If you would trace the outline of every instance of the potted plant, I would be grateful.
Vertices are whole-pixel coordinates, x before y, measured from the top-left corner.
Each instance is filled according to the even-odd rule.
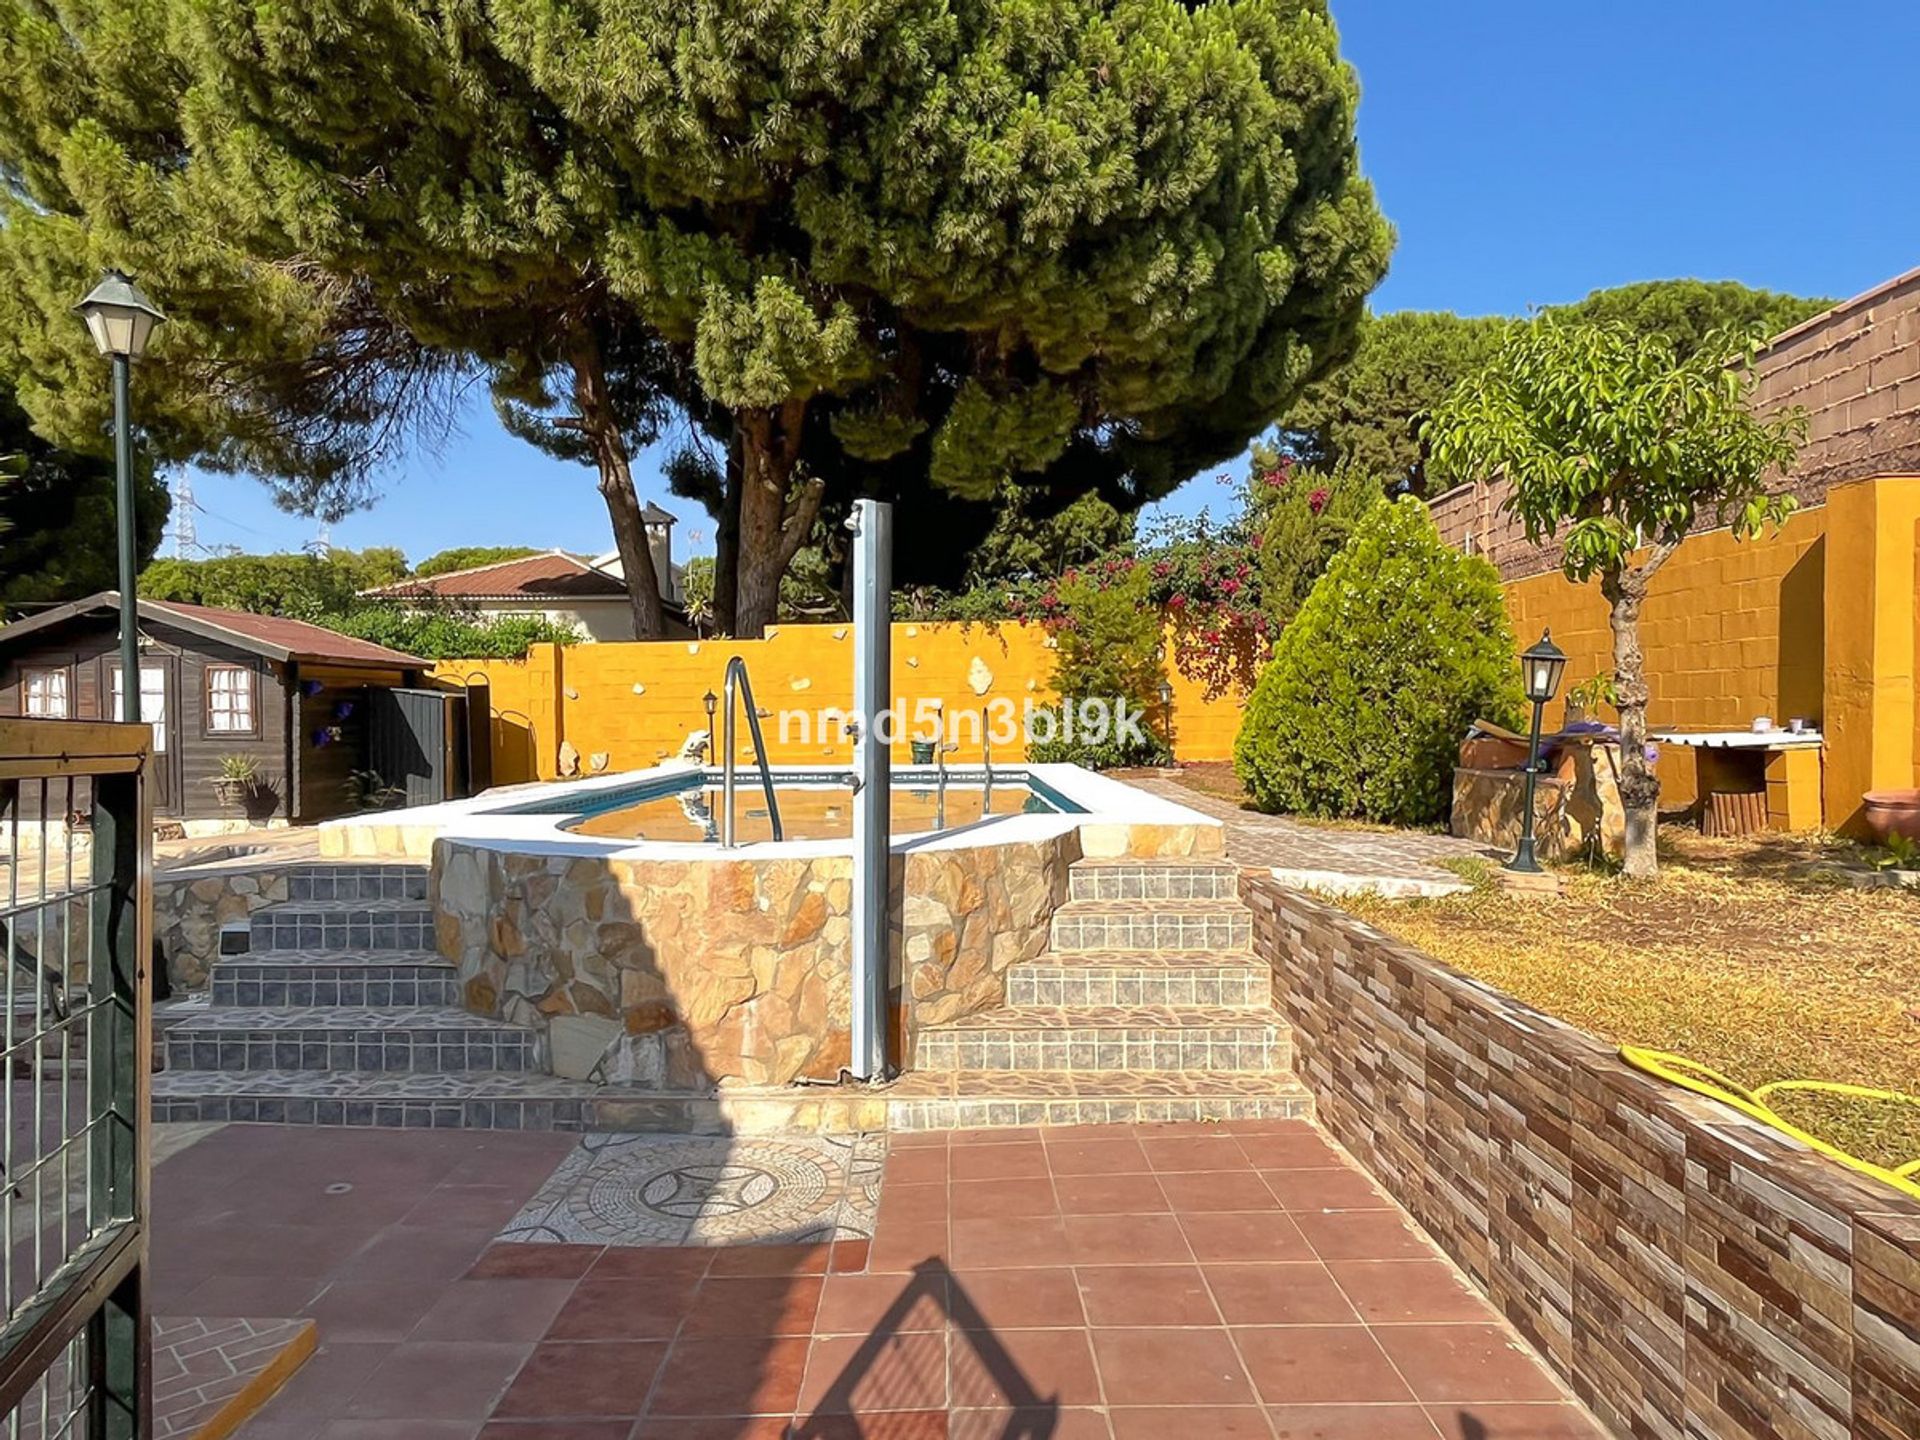
[[[231,806],[242,803],[257,789],[259,782],[259,759],[252,754],[243,752],[223,756],[212,782],[217,798],[223,806]]]

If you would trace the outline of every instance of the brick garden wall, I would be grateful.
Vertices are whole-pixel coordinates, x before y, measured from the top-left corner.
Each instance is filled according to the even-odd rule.
[[[1920,1203],[1813,1155],[1743,1116],[1634,1071],[1597,1040],[1456,973],[1426,955],[1267,878],[1249,878],[1242,891],[1254,911],[1254,947],[1270,961],[1295,1036],[1298,1075],[1314,1093],[1321,1123],[1395,1196],[1618,1436],[1892,1440],[1920,1435]]]

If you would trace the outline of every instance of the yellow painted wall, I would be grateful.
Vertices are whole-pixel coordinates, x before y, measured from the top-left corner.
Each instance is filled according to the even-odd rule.
[[[1652,696],[1648,712],[1653,728],[1691,730],[1744,729],[1757,717],[1823,719],[1828,506],[1795,513],[1777,532],[1741,542],[1724,530],[1689,538],[1655,577],[1642,617],[1641,635]],[[1577,586],[1556,572],[1508,583],[1505,594],[1516,637],[1524,646],[1548,628],[1570,659],[1563,690],[1613,668],[1606,605],[1596,582]],[[1693,756],[1669,746],[1662,759],[1662,808],[1689,805],[1697,795]]]

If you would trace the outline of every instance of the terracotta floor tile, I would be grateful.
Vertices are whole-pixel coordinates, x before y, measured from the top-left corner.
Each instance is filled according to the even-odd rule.
[[[504,1420],[489,1423],[479,1431],[478,1440],[627,1440],[632,1430],[632,1421],[622,1418],[602,1420],[569,1419],[553,1421],[531,1420]],[[429,1440],[426,1436],[396,1435],[394,1440]]]
[[[411,1333],[415,1340],[462,1340],[533,1343],[542,1337],[579,1282],[561,1279],[462,1279],[445,1288]]]
[[[1235,1406],[1249,1404],[1255,1399],[1233,1345],[1225,1329],[1136,1329],[1092,1330],[1093,1347],[1108,1403],[1115,1406],[1215,1405]]]
[[[944,1150],[949,1149],[951,1132],[943,1131],[905,1131],[890,1134],[888,1138],[889,1154],[907,1150],[930,1149]]]
[[[974,1146],[991,1146],[1021,1143],[1040,1143],[1047,1132],[1039,1127],[983,1127],[971,1129],[958,1129],[950,1132],[950,1148],[956,1149]]]
[[[700,1281],[683,1277],[667,1277],[656,1280],[600,1279],[591,1275],[576,1286],[553,1318],[545,1338],[556,1341],[671,1339],[693,1307]]]
[[[596,1342],[545,1342],[535,1349],[494,1412],[496,1418],[517,1417],[551,1419],[637,1417],[644,1406],[655,1377],[670,1347],[663,1341],[600,1341]]]
[[[863,1239],[833,1241],[831,1249],[828,1271],[833,1274],[861,1273],[867,1270],[872,1241]]]
[[[531,1346],[510,1344],[404,1342],[390,1347],[385,1357],[343,1410],[335,1413],[342,1418],[484,1421],[530,1355]]]
[[[890,1150],[884,1165],[883,1195],[890,1193],[894,1186],[910,1184],[945,1184],[949,1177],[947,1149],[943,1147],[903,1150]]]
[[[821,1335],[862,1335],[878,1332],[927,1332],[944,1330],[948,1322],[947,1280],[944,1274],[921,1277],[901,1274],[865,1274],[829,1276],[822,1291],[814,1323],[814,1333]]]
[[[1281,1208],[1291,1210],[1321,1210],[1390,1208],[1394,1204],[1363,1172],[1344,1166],[1339,1168],[1267,1170],[1259,1172]]]
[[[774,1277],[709,1277],[701,1286],[689,1310],[681,1334],[688,1337],[704,1336],[811,1335],[824,1279],[818,1276],[778,1276]]]
[[[868,1414],[899,1411],[945,1410],[947,1402],[947,1340],[944,1333],[908,1333],[883,1336],[824,1337],[813,1340],[797,1409],[802,1416],[821,1414]]]
[[[1212,1211],[1235,1211],[1250,1212],[1278,1208],[1266,1183],[1256,1172],[1165,1172],[1159,1176],[1160,1187],[1174,1213],[1189,1214]]]
[[[1156,1177],[1148,1173],[1062,1175],[1055,1173],[1054,1186],[1060,1212],[1065,1215],[1166,1213],[1170,1207]]]
[[[939,1259],[949,1254],[949,1227],[945,1220],[887,1227],[883,1224],[876,1234],[868,1256],[868,1271],[876,1273],[894,1273],[905,1272],[930,1259]]]
[[[682,1339],[674,1344],[656,1382],[648,1416],[791,1415],[798,1398],[811,1342],[801,1337],[727,1337],[707,1339]]]
[[[826,1274],[831,1258],[831,1244],[750,1244],[715,1247],[708,1277],[763,1277],[821,1275]]]
[[[424,1283],[447,1282],[469,1273],[490,1247],[488,1242],[494,1232],[443,1231],[395,1226],[387,1229],[333,1271],[336,1279],[387,1281],[412,1280]],[[294,1261],[289,1257],[290,1274]]]
[[[673,1417],[643,1422],[632,1434],[631,1440],[791,1440],[795,1433],[788,1416],[774,1417]],[[492,1440],[492,1436],[483,1436],[481,1440]],[[512,1440],[511,1436],[503,1436],[500,1440]]]
[[[1268,1412],[1277,1440],[1435,1440],[1436,1433],[1425,1411],[1414,1405],[1342,1405],[1310,1406],[1271,1406]]]
[[[1357,1323],[1358,1317],[1325,1266],[1317,1262],[1210,1263],[1202,1268],[1223,1318],[1230,1325],[1322,1325]]]
[[[1055,1178],[1070,1175],[1120,1175],[1146,1172],[1150,1169],[1145,1154],[1138,1141],[1130,1137],[1089,1136],[1083,1131],[1062,1131],[1050,1134],[1045,1146],[1050,1167]]]
[[[1107,1416],[1097,1409],[1040,1407],[1026,1410],[997,1408],[950,1411],[948,1418],[948,1440],[1004,1440],[1008,1436],[1044,1436],[1048,1440],[1113,1440]],[[869,1435],[862,1440],[880,1440]]]
[[[315,1353],[299,1368],[262,1411],[261,1422],[283,1422],[290,1426],[305,1421],[313,1428],[328,1420],[346,1414],[351,1400],[390,1353],[393,1345],[386,1343],[333,1341],[323,1335]]]
[[[1181,1407],[1115,1407],[1109,1414],[1114,1440],[1169,1440],[1173,1436],[1188,1440],[1271,1440],[1272,1433],[1263,1410],[1249,1406],[1238,1407],[1185,1406]]]
[[[699,1279],[708,1273],[718,1252],[712,1247],[662,1247],[614,1246],[606,1248],[587,1273],[587,1277],[595,1281],[625,1279],[657,1281]]]
[[[602,1255],[604,1247],[585,1245],[506,1243],[488,1247],[466,1272],[466,1278],[524,1278],[577,1279],[584,1275]]]
[[[1446,1261],[1445,1260],[1337,1261],[1329,1265],[1332,1275],[1363,1320],[1371,1324],[1477,1322],[1491,1323],[1496,1317],[1491,1305]]]
[[[1570,1404],[1455,1404],[1434,1404],[1427,1407],[1430,1418],[1446,1440],[1605,1440],[1606,1432],[1577,1407]]]
[[[1021,1217],[1001,1219],[955,1220],[952,1224],[952,1263],[956,1270],[1056,1265],[1068,1256],[1067,1233],[1060,1219],[1052,1217]]]
[[[1414,1398],[1368,1330],[1358,1326],[1297,1326],[1272,1328],[1235,1327],[1234,1336],[1262,1400],[1270,1405],[1305,1405],[1409,1402]]]
[[[1141,1326],[1217,1326],[1221,1319],[1198,1265],[1080,1266],[1076,1270],[1089,1325],[1098,1328]]]
[[[1063,1218],[1068,1256],[1075,1265],[1190,1263],[1193,1257],[1180,1224],[1172,1215],[1084,1215]]]
[[[1101,1402],[1101,1390],[1085,1330],[1079,1329],[1004,1329],[955,1332],[950,1338],[950,1392],[953,1406],[964,1408],[1005,1406],[1022,1410],[1052,1400],[1061,1405],[1095,1405]]]
[[[958,1145],[949,1152],[950,1178],[955,1181],[1047,1176],[1048,1172],[1045,1150],[1037,1140],[1010,1144]]]
[[[1080,1293],[1071,1269],[1043,1267],[1039,1268],[963,1271],[952,1275],[949,1307],[952,1324],[958,1330],[1069,1326],[1084,1326],[1085,1318]]]
[[[1315,1253],[1324,1261],[1411,1259],[1432,1259],[1435,1252],[1408,1220],[1397,1210],[1294,1212],[1290,1216]]]
[[[836,1414],[817,1411],[801,1417],[787,1433],[798,1440],[951,1440],[947,1411],[936,1410],[869,1412]]]
[[[1274,1211],[1253,1212],[1203,1212],[1181,1215],[1178,1220],[1196,1258],[1202,1261],[1299,1261],[1317,1258],[1290,1216]]]
[[[1010,1177],[993,1180],[955,1180],[950,1187],[951,1215],[955,1220],[1026,1216],[1050,1216],[1057,1213],[1053,1182],[1044,1176],[1034,1177]]]
[[[1236,1142],[1251,1164],[1259,1170],[1277,1169],[1321,1168],[1346,1165],[1347,1159],[1316,1130],[1264,1135],[1241,1135]]]
[[[1500,1325],[1458,1324],[1454,1325],[1393,1325],[1380,1327],[1374,1334],[1419,1398],[1427,1402],[1485,1401],[1550,1401],[1562,1399],[1561,1391],[1534,1356]]]
[[[1143,1138],[1140,1143],[1150,1166],[1155,1172],[1200,1172],[1249,1171],[1253,1166],[1230,1135],[1220,1133],[1208,1135],[1191,1135]]]
[[[477,1427],[473,1421],[425,1421],[414,1419],[335,1420],[316,1431],[304,1431],[297,1440],[474,1440],[491,1432],[491,1427]],[[249,1425],[246,1431],[249,1440],[254,1440],[258,1425]],[[259,1440],[282,1440],[270,1433],[261,1436]],[[525,1436],[514,1436],[510,1440],[525,1440]],[[532,1440],[541,1440],[537,1431]]]
[[[936,1184],[896,1184],[890,1178],[883,1183],[879,1206],[876,1234],[883,1234],[889,1227],[900,1224],[912,1225],[944,1220],[948,1217],[950,1201],[948,1185],[944,1180]]]
[[[321,1327],[321,1333],[336,1341],[398,1341],[407,1337],[449,1286],[405,1278],[391,1279],[360,1278],[335,1280],[302,1311]],[[529,1344],[537,1334],[524,1337]]]

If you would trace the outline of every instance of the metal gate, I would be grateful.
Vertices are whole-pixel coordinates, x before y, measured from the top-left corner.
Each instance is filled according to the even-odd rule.
[[[152,945],[150,731],[144,725],[0,718],[0,865],[4,865],[6,1123],[0,1137],[0,1210],[8,1242],[0,1263],[6,1320],[0,1330],[0,1421],[9,1440],[141,1440],[150,1433],[150,1347],[146,1298],[150,1003],[146,975]]]
[[[456,692],[395,688],[369,691],[368,766],[394,796],[394,803],[409,806],[439,803],[468,794],[465,698]]]

